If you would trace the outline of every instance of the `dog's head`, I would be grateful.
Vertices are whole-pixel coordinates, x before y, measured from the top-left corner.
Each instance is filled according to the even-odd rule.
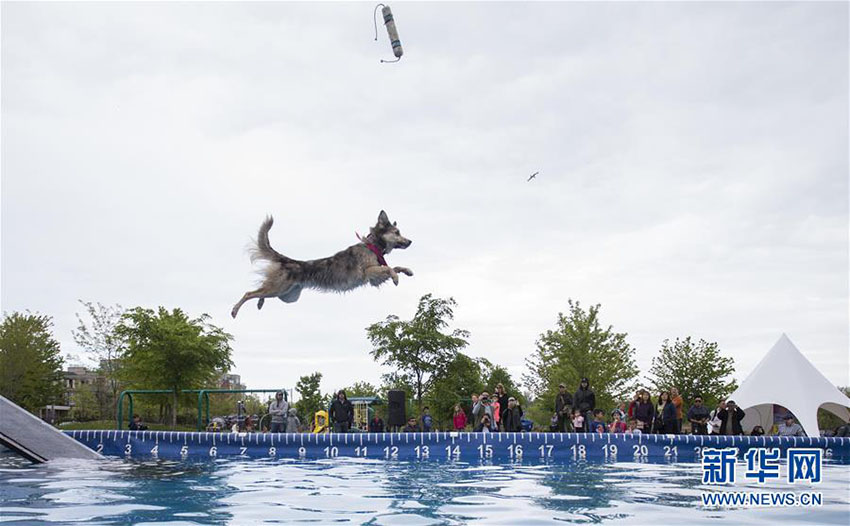
[[[392,249],[397,248],[404,249],[410,246],[412,241],[402,236],[395,222],[390,222],[385,211],[381,210],[376,225],[369,230],[372,237],[376,238],[386,253],[389,253]]]

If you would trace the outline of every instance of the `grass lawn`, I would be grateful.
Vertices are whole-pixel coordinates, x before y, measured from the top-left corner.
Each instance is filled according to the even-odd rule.
[[[61,430],[109,430],[116,429],[116,422],[113,420],[97,420],[99,421],[77,422],[70,422],[62,423],[57,427]],[[168,424],[149,423],[145,422],[149,430],[197,431],[196,425],[178,424],[174,429]],[[126,429],[126,422],[123,428]]]

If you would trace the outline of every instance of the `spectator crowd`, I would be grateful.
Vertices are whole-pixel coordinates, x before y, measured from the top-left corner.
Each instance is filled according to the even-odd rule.
[[[639,389],[630,402],[620,402],[610,411],[597,406],[595,394],[587,378],[582,378],[576,391],[572,393],[568,392],[565,384],[561,383],[553,402],[553,411],[549,424],[549,432],[690,434],[697,435],[764,435],[766,430],[757,425],[747,431],[741,425],[746,413],[732,400],[723,400],[713,409],[705,405],[701,396],[694,396],[691,406],[685,409],[683,398],[675,387],[660,392],[653,398],[647,389]],[[459,402],[452,408],[451,429],[457,431],[490,432],[513,432],[530,431],[532,422],[524,418],[524,412],[517,398],[508,393],[500,382],[492,393],[484,392],[472,394],[469,414]],[[262,431],[279,432],[301,432],[305,428],[280,391],[267,407],[271,425]],[[329,406],[327,429],[337,433],[367,430],[353,429],[354,413],[352,404],[342,390],[336,393]],[[418,417],[411,415],[401,432],[428,432],[437,430],[429,407],[425,406]],[[791,413],[785,415],[774,435],[780,436],[806,436],[802,428]],[[368,433],[391,431],[376,412],[368,422]],[[249,415],[237,429],[250,432],[254,430],[252,419]],[[850,426],[843,426],[836,432],[836,436],[850,436]],[[136,414],[130,429],[144,429]]]
[[[567,392],[565,384],[560,384],[554,403],[554,412],[550,421],[550,432],[637,433],[676,434],[686,433],[697,435],[743,435],[747,434],[741,425],[746,413],[732,400],[721,401],[716,407],[711,409],[703,404],[703,397],[696,395],[692,404],[686,411],[682,397],[676,388],[659,392],[654,400],[646,389],[638,390],[628,405],[623,402],[609,412],[596,407],[595,395],[584,377],[574,395]],[[790,413],[784,416],[784,421],[778,428],[776,436],[805,436],[802,428]],[[754,426],[748,433],[753,436],[765,435],[761,426]]]

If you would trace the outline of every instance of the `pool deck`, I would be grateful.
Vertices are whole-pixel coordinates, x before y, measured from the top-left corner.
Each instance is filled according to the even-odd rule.
[[[692,435],[562,433],[469,433],[465,432],[312,434],[306,433],[228,433],[161,431],[77,430],[64,433],[102,455],[129,458],[201,459],[225,457],[295,459],[320,459],[346,457],[393,460],[425,460],[570,461],[574,460],[700,462],[705,449],[737,448],[739,459],[746,450],[753,448],[777,448],[784,454],[790,449],[820,449],[824,459],[850,461],[850,438]]]

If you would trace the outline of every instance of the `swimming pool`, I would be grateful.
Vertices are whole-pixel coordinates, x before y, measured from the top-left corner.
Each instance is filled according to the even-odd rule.
[[[560,524],[566,523],[647,524],[850,524],[850,465],[824,462],[823,481],[817,488],[825,496],[820,508],[762,508],[712,509],[701,506],[700,495],[703,491],[724,491],[701,485],[701,465],[694,463],[652,463],[588,461],[549,463],[470,461],[391,461],[357,458],[313,460],[221,458],[196,461],[106,459],[102,462],[58,461],[36,466],[7,453],[0,454],[0,522],[5,525],[30,524],[140,524],[197,525],[285,523],[402,524]],[[782,483],[765,484],[741,483],[736,490],[788,489]]]

